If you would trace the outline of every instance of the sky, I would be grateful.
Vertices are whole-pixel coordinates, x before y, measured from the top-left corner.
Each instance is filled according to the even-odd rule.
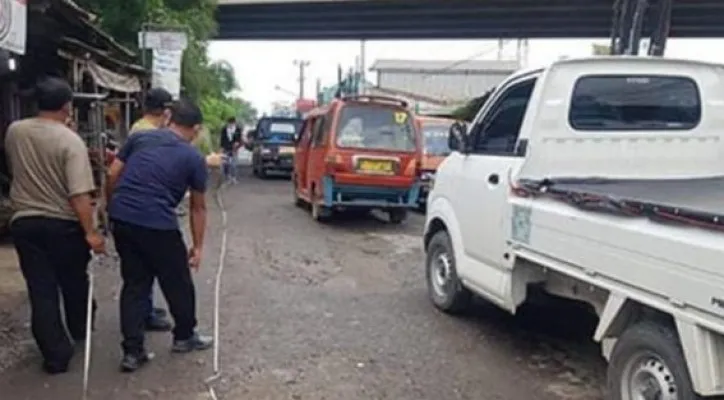
[[[321,79],[322,87],[336,83],[338,63],[346,70],[354,65],[362,50],[360,41],[323,41],[319,42],[297,41],[220,41],[211,43],[209,51],[212,60],[226,60],[234,67],[241,90],[240,94],[262,112],[270,111],[272,102],[294,102],[299,91],[299,69],[294,64],[295,59],[309,61],[304,88],[306,98],[315,98],[317,79]],[[497,41],[476,40],[426,41],[370,41],[365,44],[365,62],[367,69],[378,59],[444,60],[452,62],[473,58],[481,60],[498,58]],[[575,39],[571,40],[529,40],[526,67],[541,66],[564,57],[577,57],[591,55],[592,43],[607,44],[606,40]],[[682,58],[724,63],[723,39],[670,39],[667,45],[666,57]],[[508,43],[504,49],[504,58],[515,58],[516,43]],[[367,71],[367,79],[376,82],[375,74]]]

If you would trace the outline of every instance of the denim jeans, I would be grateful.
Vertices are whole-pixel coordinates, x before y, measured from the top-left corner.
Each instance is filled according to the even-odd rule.
[[[225,180],[229,180],[237,177],[236,170],[236,163],[235,156],[233,151],[225,151],[224,156],[223,171]]]

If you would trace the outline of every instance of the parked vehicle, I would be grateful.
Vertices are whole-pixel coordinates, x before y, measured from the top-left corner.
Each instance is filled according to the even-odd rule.
[[[424,116],[418,116],[417,119],[422,133],[423,143],[423,154],[421,166],[421,184],[420,195],[418,201],[419,207],[425,207],[430,187],[434,179],[437,168],[446,156],[450,154],[450,149],[448,145],[448,134],[451,126],[455,121],[454,119]]]
[[[406,218],[408,209],[416,206],[420,186],[419,175],[422,150],[420,133],[405,102],[391,98],[371,96],[359,96],[337,99],[323,107],[312,110],[305,120],[296,148],[295,165],[293,174],[294,190],[294,199],[297,204],[307,203],[311,205],[314,220],[321,220],[331,217],[336,210],[351,209],[379,209],[388,213],[391,222],[400,223]]]
[[[724,188],[722,83],[724,66],[699,62],[637,57],[612,57],[560,61],[547,68],[517,73],[501,84],[469,127],[459,122],[453,126],[449,140],[453,153],[440,165],[430,194],[424,238],[429,296],[436,307],[448,313],[459,312],[467,306],[473,293],[514,314],[533,287],[590,304],[600,318],[594,337],[608,362],[607,387],[610,400],[664,399],[689,400],[724,394]]]
[[[295,139],[302,124],[302,119],[283,117],[264,117],[259,120],[256,129],[250,132],[247,148],[252,152],[252,168],[254,175],[260,178],[265,178],[269,172],[273,172],[289,174],[293,169],[294,163]]]

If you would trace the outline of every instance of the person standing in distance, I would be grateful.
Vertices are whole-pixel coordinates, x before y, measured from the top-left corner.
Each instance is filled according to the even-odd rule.
[[[227,124],[222,130],[220,137],[220,145],[225,157],[225,161],[223,165],[223,172],[226,182],[235,183],[237,179],[235,167],[236,165],[236,154],[242,144],[242,128],[238,126],[235,117],[232,117],[227,120]]]
[[[116,247],[120,257],[123,286],[121,297],[121,320],[124,356],[121,363],[122,372],[133,372],[151,359],[144,345],[144,325],[148,293],[156,277],[167,301],[174,321],[172,352],[183,353],[212,347],[212,339],[201,336],[195,330],[197,324],[195,291],[190,269],[199,269],[205,232],[206,216],[205,192],[207,183],[207,171],[204,157],[191,144],[201,129],[202,114],[197,105],[182,99],[173,106],[168,127],[133,135],[119,152],[109,171],[108,190],[110,194],[109,215]],[[190,221],[193,244],[188,252],[174,211],[188,189],[190,192]]]
[[[87,270],[91,250],[96,253],[105,253],[105,240],[94,226],[94,208],[91,195],[95,188],[87,146],[79,136],[65,125],[71,113],[73,93],[68,83],[58,78],[45,78],[39,82],[36,88],[38,116],[11,123],[5,138],[5,148],[12,177],[10,197],[14,210],[10,226],[22,273],[26,281],[31,309],[31,327],[33,335],[43,357],[43,369],[50,374],[65,373],[75,349],[67,334],[76,342],[85,340],[88,292],[89,286]],[[65,319],[61,318],[59,292],[62,294]]]
[[[143,117],[134,123],[129,132],[129,135],[133,135],[139,132],[149,131],[161,128],[165,125],[168,118],[168,111],[172,104],[173,100],[172,96],[169,92],[162,88],[152,88],[146,94],[143,106]],[[148,312],[145,324],[145,329],[149,331],[155,331],[160,332],[169,331],[173,328],[171,324],[166,318],[166,310],[154,306],[153,291],[153,286],[149,292],[146,308]]]

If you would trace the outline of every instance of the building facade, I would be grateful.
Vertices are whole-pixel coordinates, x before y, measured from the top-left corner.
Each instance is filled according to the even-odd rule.
[[[495,86],[519,68],[519,63],[515,61],[481,60],[471,61],[431,61],[409,60],[377,60],[369,70],[377,73],[377,87],[437,99],[445,103],[461,103],[480,95]]]

